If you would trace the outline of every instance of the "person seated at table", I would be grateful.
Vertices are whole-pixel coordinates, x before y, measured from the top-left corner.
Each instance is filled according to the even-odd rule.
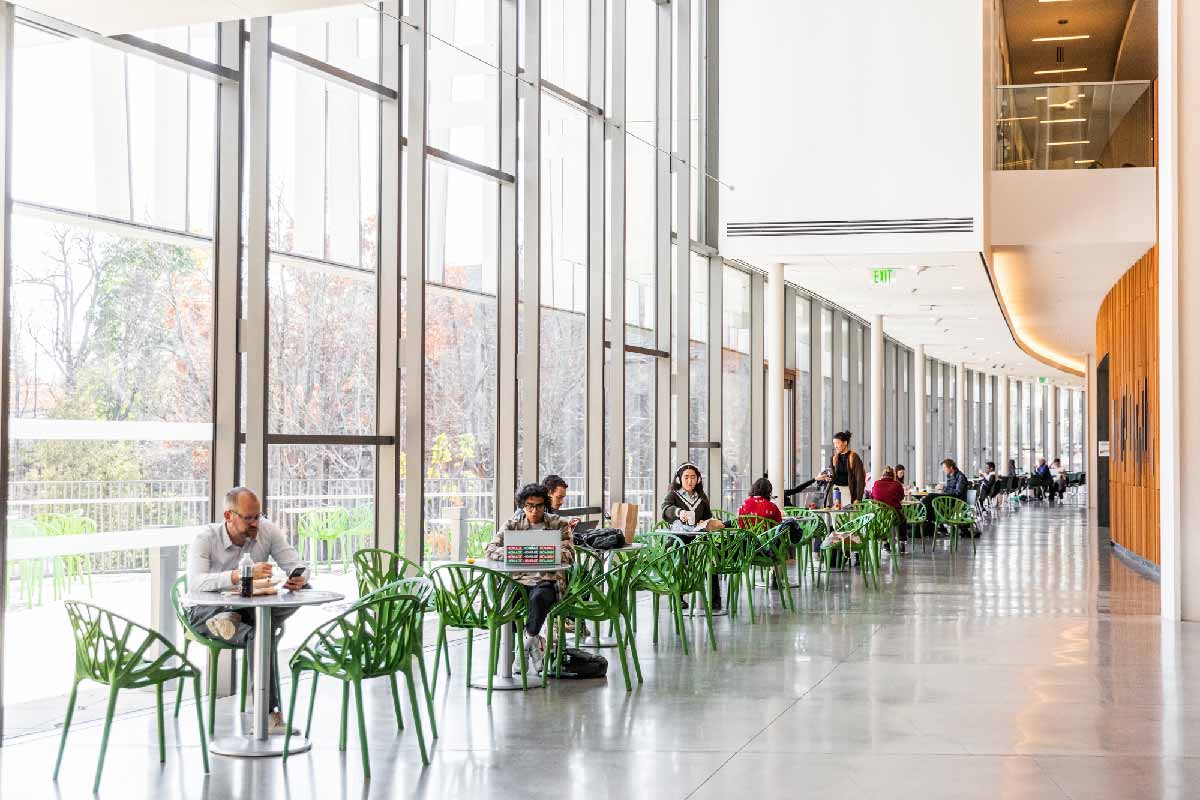
[[[895,478],[902,486],[906,486],[906,466],[899,464],[894,467],[894,472]]]
[[[516,504],[522,512],[520,518],[509,519],[495,534],[485,548],[487,558],[498,561],[504,560],[505,531],[555,530],[561,533],[561,563],[570,565],[574,560],[571,525],[561,517],[546,512],[550,504],[548,491],[542,484],[527,484],[516,494]],[[566,572],[522,572],[512,574],[512,578],[527,588],[529,610],[524,631],[524,646],[531,670],[535,674],[543,668],[547,641],[540,633],[551,608],[558,600],[566,584]]]
[[[677,469],[661,505],[660,511],[662,520],[667,522],[685,544],[693,541],[695,532],[721,530],[724,524],[712,514],[710,503],[704,488],[701,473],[698,466],[690,462],[684,462]],[[711,581],[712,609],[717,610],[721,608],[718,577],[714,574]]]
[[[902,504],[905,494],[904,486],[896,478],[895,470],[890,466],[885,466],[880,476],[873,484],[869,495],[871,499],[884,504],[893,509],[896,515],[892,521],[900,530],[901,553],[905,551],[905,542],[907,535],[907,526],[901,522],[904,520]],[[884,542],[884,548],[890,551],[890,542]]]
[[[1031,477],[1029,485],[1033,488],[1037,499],[1041,499],[1043,495],[1043,490],[1050,491],[1050,486],[1052,481],[1050,470],[1044,457],[1040,457]]]
[[[569,486],[561,476],[553,473],[547,475],[542,479],[541,484],[547,491],[549,501],[545,513],[549,515],[561,516],[558,511],[563,507]],[[517,508],[513,515],[513,520],[520,520],[524,515],[523,508]],[[572,528],[580,521],[578,517],[567,519]]]
[[[1059,499],[1065,499],[1065,492],[1067,481],[1066,471],[1062,469],[1061,460],[1057,457],[1051,464],[1049,470],[1051,478],[1051,499],[1054,499],[1054,494],[1057,493]]]
[[[993,500],[998,494],[998,474],[996,470],[994,462],[988,461],[985,465],[984,469],[979,472],[981,481],[978,491],[978,502],[981,507],[986,506],[989,500]]]
[[[292,591],[303,589],[307,584],[308,569],[282,530],[262,514],[260,500],[253,491],[244,487],[234,487],[225,494],[223,521],[209,525],[197,537],[189,549],[188,584],[190,592],[212,592],[229,590],[240,586],[239,564],[244,554],[249,554],[254,563],[253,574],[255,580],[271,578],[272,573],[271,558],[289,577],[283,586]],[[206,629],[215,638],[245,646],[248,652],[252,650],[255,633],[253,608],[238,608],[232,606],[191,606],[185,609],[190,622],[202,632]],[[280,702],[274,681],[269,681],[270,734],[284,733]],[[272,622],[278,635],[282,632],[282,622],[297,611],[298,607],[272,608]],[[271,663],[276,664],[277,634],[271,643]],[[297,567],[305,567],[304,573],[295,579],[289,576]],[[253,658],[248,660],[253,681]]]
[[[943,483],[942,494],[966,501],[968,488],[968,481],[966,477],[959,469],[953,459],[947,458],[942,463],[945,479]]]
[[[771,500],[773,489],[771,482],[767,478],[763,477],[756,480],[752,485],[749,497],[739,506],[738,516],[755,516],[770,520],[778,524],[782,522],[782,513],[778,506]]]

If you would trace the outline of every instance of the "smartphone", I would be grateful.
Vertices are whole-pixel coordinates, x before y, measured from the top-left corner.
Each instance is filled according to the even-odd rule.
[[[297,566],[290,574],[288,579],[293,580],[299,578],[303,576],[306,568],[303,566]]]

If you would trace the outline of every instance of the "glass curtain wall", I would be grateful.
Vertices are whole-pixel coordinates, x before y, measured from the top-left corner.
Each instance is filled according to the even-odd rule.
[[[795,446],[796,482],[807,480],[812,471],[812,416],[811,412],[812,396],[811,372],[812,368],[811,339],[811,325],[812,301],[805,295],[797,294],[795,299],[796,337],[796,359],[798,379],[795,428]]]
[[[751,399],[750,341],[751,333],[751,275],[728,265],[723,267],[722,349],[721,353],[722,379],[721,494],[721,508],[736,510],[748,494],[751,481],[751,415],[746,412],[752,408]]]

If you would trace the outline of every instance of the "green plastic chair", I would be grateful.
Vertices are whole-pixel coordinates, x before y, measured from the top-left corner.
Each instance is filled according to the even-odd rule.
[[[33,608],[35,591],[37,598],[36,606],[43,603],[43,587],[45,571],[45,560],[40,558],[9,561],[9,568],[13,575],[19,582],[19,590],[18,597],[24,597],[28,607]],[[7,522],[9,540],[21,538],[26,539],[38,537],[42,531],[35,520],[10,518]],[[9,588],[10,603],[12,596],[12,584]]]
[[[405,577],[427,577],[423,568],[407,559],[398,552],[377,548],[367,548],[354,552],[353,560],[359,595],[362,597],[388,584]],[[447,672],[450,675],[450,664],[448,644],[444,639],[439,642],[439,652],[444,653]],[[431,598],[426,610],[433,612],[436,608]]]
[[[688,654],[688,640],[682,612],[683,596],[698,594],[704,607],[710,645],[715,652],[717,648],[707,590],[709,584],[707,566],[710,560],[708,536],[698,537],[686,546],[678,536],[667,533],[639,534],[636,540],[645,543],[646,547],[642,552],[644,567],[632,582],[631,594],[641,591],[650,592],[652,597],[653,629],[652,641],[657,646],[659,624],[660,598],[666,595],[684,655]],[[631,614],[636,632],[636,605],[631,605]]]
[[[222,650],[245,651],[247,647],[209,636],[191,622],[182,603],[181,596],[188,591],[187,574],[176,579],[172,586],[171,595],[172,605],[184,636],[183,658],[187,658],[190,646],[193,642],[208,650],[208,724],[210,737],[215,733],[215,707],[217,696],[218,659]],[[247,700],[249,653],[244,652],[241,659],[239,689],[240,712],[245,713]],[[181,682],[177,688],[173,717],[178,718],[181,705],[183,686]],[[278,663],[272,673],[278,695],[280,689]],[[276,636],[282,628],[276,627]]]
[[[489,635],[489,654],[487,674],[487,704],[491,704],[493,679],[499,656],[499,633],[502,626],[525,620],[528,614],[528,599],[525,587],[508,575],[476,565],[443,564],[430,571],[429,578],[433,581],[435,602],[439,615],[438,650],[444,644],[447,628],[465,629],[467,633],[466,685],[470,687],[473,640],[475,630],[487,630]],[[527,689],[527,665],[523,636],[516,636],[521,664],[522,689]],[[436,688],[439,663],[436,659],[432,684]]]
[[[799,515],[795,517],[801,529],[801,537],[796,546],[798,561],[798,577],[802,577],[807,572],[814,583],[818,580],[817,560],[813,558],[813,542],[823,540],[827,534],[827,529],[824,520],[818,515],[811,512],[805,515]]]
[[[563,655],[566,649],[566,619],[590,621],[598,626],[607,620],[616,641],[627,691],[633,690],[627,661],[632,660],[639,685],[643,679],[630,617],[630,599],[631,589],[641,572],[644,555],[641,551],[633,551],[619,562],[605,569],[601,558],[589,558],[584,548],[576,548],[576,561],[569,575],[567,592],[551,608],[548,616],[549,630],[553,631],[555,621],[559,627],[559,645],[556,649],[555,674],[560,676]],[[594,561],[600,561],[599,570],[594,567]],[[577,642],[580,635],[578,625],[576,631]]]
[[[54,596],[56,600],[69,591],[73,581],[78,580],[81,584],[86,580],[89,597],[93,596],[91,556],[87,554],[54,556],[53,581]],[[95,521],[77,512],[70,513],[49,513],[38,515],[36,519],[43,536],[71,536],[95,533],[97,529]]]
[[[352,553],[361,548],[370,547],[374,542],[375,510],[372,504],[354,506],[348,513],[347,528],[344,541],[349,544],[350,548],[348,552]]]
[[[708,572],[710,576],[728,576],[728,608],[730,616],[737,616],[740,610],[741,585],[743,581],[749,583],[750,562],[754,554],[757,532],[755,528],[743,529],[735,526],[724,530],[713,532],[704,537],[709,545],[709,555]],[[753,592],[748,590],[747,595],[751,621],[754,622]],[[707,588],[711,592],[711,580]]]
[[[712,516],[722,522],[726,527],[730,527],[735,524],[738,518],[737,514],[719,508],[717,509],[712,509]]]
[[[925,531],[927,520],[927,513],[924,503],[905,503],[902,507],[905,522],[909,529],[910,539],[915,535],[919,535],[922,543],[922,552],[926,552],[926,538]],[[936,538],[934,542],[936,547]]]
[[[791,596],[791,588],[787,567],[792,548],[789,532],[781,524],[770,527],[762,525],[757,528],[755,545],[750,562],[751,572],[759,571],[769,593],[769,575],[774,574],[779,588],[782,608],[795,610],[795,604]],[[749,585],[749,592],[753,592],[754,584],[753,575]]]
[[[468,533],[466,554],[468,558],[484,558],[486,546],[494,536],[495,526],[491,520],[472,520],[467,522]]]
[[[825,577],[825,588],[829,589],[832,567],[832,552],[835,547],[840,547],[844,555],[848,557],[852,553],[858,553],[859,567],[865,584],[869,587],[872,574],[869,540],[867,529],[874,518],[873,514],[868,512],[856,516],[844,515],[839,521],[836,530],[844,534],[857,534],[861,541],[855,545],[848,537],[840,544],[822,548],[823,573]]]
[[[300,675],[305,671],[314,672],[314,689],[316,676],[324,675],[343,682],[339,751],[345,750],[350,685],[354,688],[361,756],[365,777],[370,777],[369,752],[362,701],[362,680],[388,676],[394,688],[395,673],[404,672],[423,765],[429,763],[413,674],[413,660],[417,661],[423,681],[425,676],[421,640],[422,619],[430,590],[425,579],[408,579],[380,589],[355,603],[350,609],[320,626],[309,634],[290,660],[292,683],[282,762],[288,759]],[[436,732],[431,701],[426,697],[434,737]],[[399,703],[393,694],[400,728]],[[399,593],[410,588],[418,594]],[[311,726],[311,701],[308,721]]]
[[[940,525],[945,525],[950,533],[950,548],[952,552],[957,550],[960,527],[972,528],[976,521],[968,504],[964,501],[954,497],[942,496],[933,498],[932,503],[936,522]],[[973,552],[977,551],[975,537],[971,537]]]
[[[874,518],[868,527],[868,534],[871,544],[871,556],[873,560],[873,566],[876,572],[882,563],[881,547],[883,542],[888,542],[892,552],[894,561],[899,558],[898,540],[896,534],[896,526],[898,518],[893,508],[879,501],[865,499],[856,504],[856,514],[872,513]]]
[[[200,700],[200,672],[170,642],[157,632],[95,605],[77,601],[66,601],[65,606],[74,636],[76,649],[76,666],[53,775],[57,781],[76,702],[78,686],[85,679],[109,686],[108,701],[93,789],[94,794],[99,788],[118,692],[123,689],[139,689],[154,686],[156,690],[157,725],[160,764],[165,762],[163,688],[166,681],[191,679],[193,683],[204,770],[207,775],[209,768],[205,728]],[[146,653],[155,645],[159,654],[151,659]]]
[[[311,553],[308,559],[312,566],[312,574],[315,575],[320,561],[320,543],[326,543],[330,564],[332,564],[331,546],[335,541],[341,544],[344,570],[349,571],[349,552],[347,535],[351,528],[351,515],[346,509],[339,507],[322,507],[303,512],[297,522],[298,550],[304,556],[306,542],[310,544]]]
[[[808,512],[807,508],[794,506],[786,506],[782,509],[782,513],[785,518],[800,518],[804,516],[804,512]]]

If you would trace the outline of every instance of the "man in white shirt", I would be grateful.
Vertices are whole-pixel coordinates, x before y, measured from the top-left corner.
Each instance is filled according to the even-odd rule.
[[[254,579],[269,578],[272,573],[271,558],[287,573],[305,565],[281,529],[262,515],[260,501],[252,490],[236,486],[225,494],[224,521],[210,525],[199,535],[189,549],[188,580],[189,591],[223,591],[240,586],[239,562],[247,552],[254,562]],[[213,637],[252,648],[254,635],[254,609],[238,609],[230,607],[194,606],[187,609],[189,620],[201,630],[206,628]],[[284,733],[279,698],[275,683],[271,680],[269,689],[270,733]],[[274,608],[271,615],[277,633],[272,642],[272,664],[276,663],[276,649],[283,621],[298,609],[294,608]],[[308,572],[306,568],[300,576],[288,579],[285,585],[289,590],[300,590],[307,584]]]

